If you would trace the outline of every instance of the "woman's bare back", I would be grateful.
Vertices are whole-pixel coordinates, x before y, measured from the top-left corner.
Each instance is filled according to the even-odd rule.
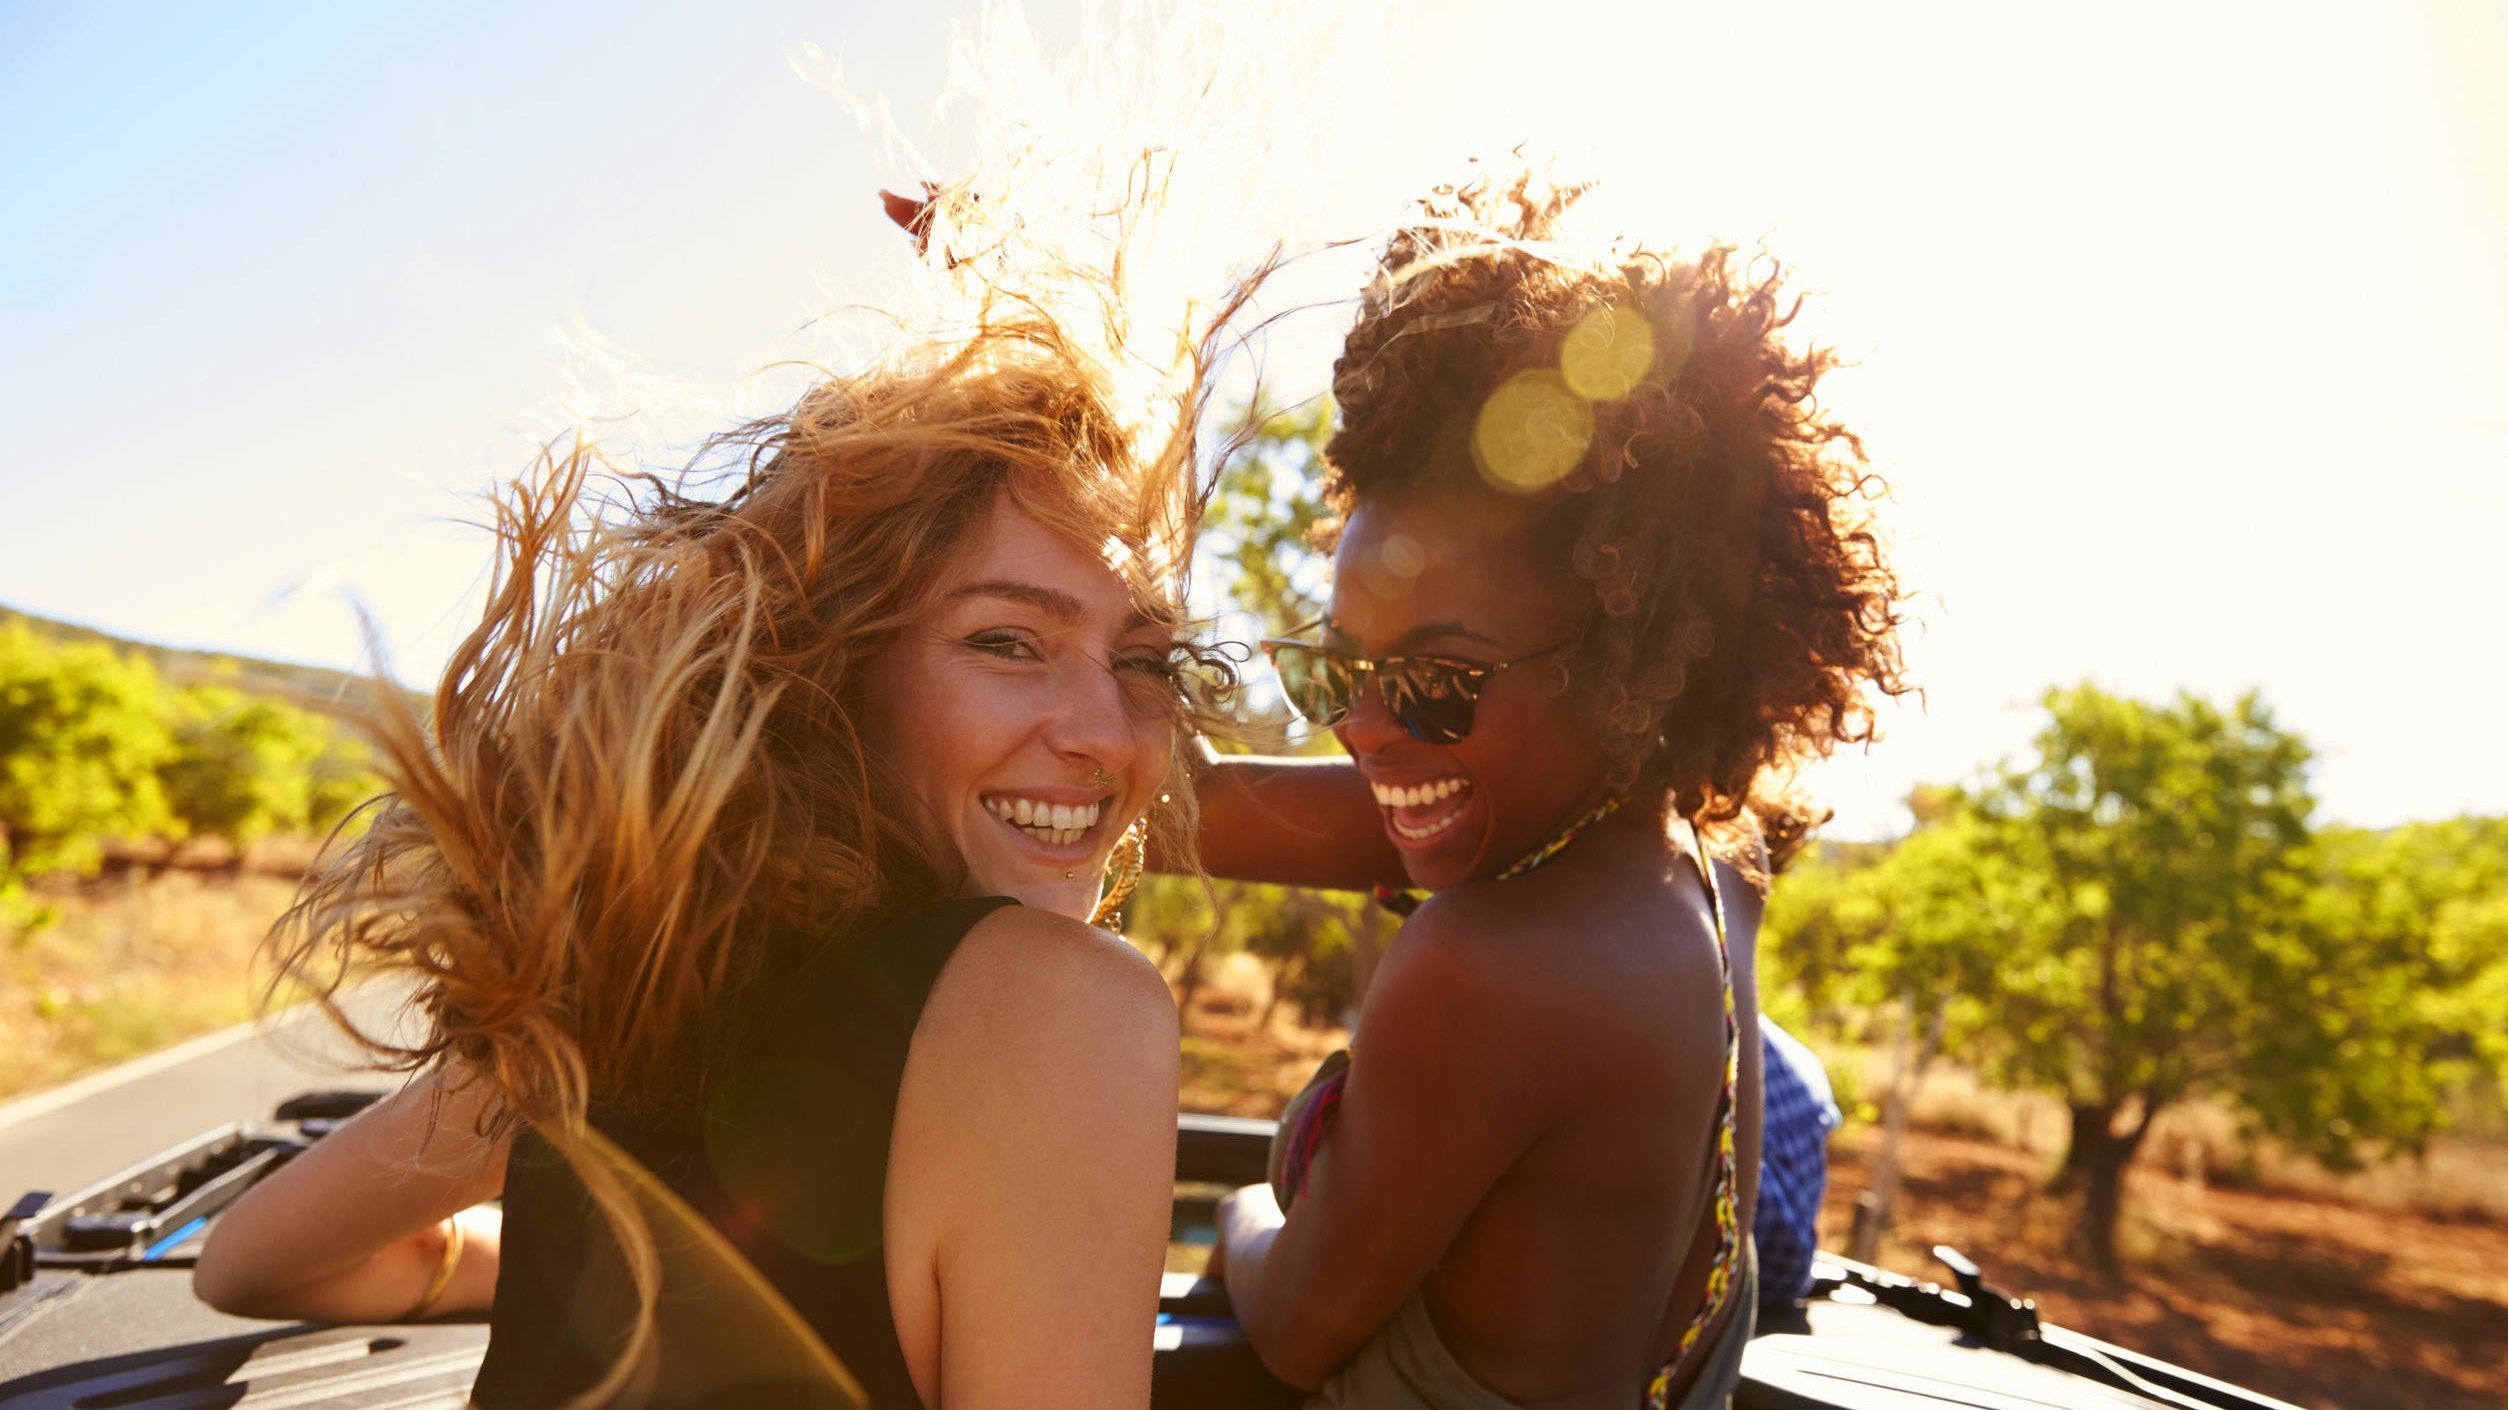
[[[1694,864],[1649,825],[1598,829],[1589,846],[1505,888],[1460,888],[1447,901],[1458,914],[1421,938],[1503,951],[1516,989],[1515,1032],[1492,1036],[1532,1066],[1533,1082],[1507,1098],[1540,1102],[1536,1136],[1487,1192],[1425,1284],[1430,1311],[1455,1358],[1485,1386],[1526,1406],[1630,1406],[1701,1306],[1716,1251],[1713,1143],[1726,1049],[1714,912]],[[1757,1089],[1755,1063],[1740,1088],[1737,1140],[1742,1228],[1756,1174]],[[1735,994],[1742,1052],[1754,1051],[1753,994]],[[1735,984],[1746,984],[1748,935],[1736,932]]]

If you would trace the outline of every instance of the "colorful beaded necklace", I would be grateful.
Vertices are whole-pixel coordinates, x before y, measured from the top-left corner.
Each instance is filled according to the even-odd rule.
[[[1572,823],[1539,847],[1512,863],[1493,879],[1504,881],[1528,873],[1552,859],[1574,842],[1580,834],[1625,804],[1626,795],[1613,795],[1596,808]],[[1424,901],[1420,892],[1378,884],[1371,893],[1379,905],[1398,916],[1408,918]]]

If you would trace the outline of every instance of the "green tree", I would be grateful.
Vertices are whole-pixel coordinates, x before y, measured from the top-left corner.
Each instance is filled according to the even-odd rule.
[[[1381,947],[1391,919],[1363,895],[1240,884],[1229,888],[1229,924],[1242,936],[1242,947],[1269,963],[1273,978],[1271,1003],[1260,1019],[1266,1028],[1281,1004],[1291,1005],[1303,1025],[1311,1028],[1348,1020],[1359,1003],[1357,956],[1360,946]]]
[[[2309,750],[2252,694],[2223,707],[2185,694],[2166,704],[2137,703],[2086,686],[2050,692],[2034,752],[1967,790],[1929,790],[1917,832],[1881,855],[1823,847],[1780,879],[1770,900],[1764,973],[1822,1007],[1898,1011],[1902,1036],[1921,1026],[1916,1068],[1937,1043],[1960,1051],[2001,1084],[2051,1092],[2067,1103],[2073,1130],[2056,1186],[2079,1193],[2084,1252],[2112,1268],[2125,1175],[2157,1115],[2197,1092],[2231,1102],[2249,1123],[2339,1169],[2357,1165],[2364,1149],[2411,1150],[2444,1122],[2452,1094],[2494,1086],[2508,1067],[2508,819],[2461,819],[2378,832],[2310,828]]]
[[[327,832],[366,802],[386,791],[386,784],[374,767],[371,749],[362,740],[333,728],[328,732],[324,748],[310,765],[309,827],[316,833]]]
[[[2329,1074],[2274,1090],[2275,1107],[2262,1115],[2268,1128],[2338,1169],[2356,1164],[2355,1138],[2373,1134],[2390,1146],[2417,1150],[2425,1136],[2445,1124],[2452,1094],[2483,1084],[2495,1091],[2508,1069],[2508,887],[2508,818],[2416,822],[2382,832],[2330,827],[2320,836],[2321,882],[2309,899],[2308,922],[2318,953],[2304,992],[2279,1033],[2268,1036],[2268,1059],[2294,1047],[2302,1058],[2329,1047],[2354,1074]]]
[[[1789,867],[1772,889],[1762,940],[1763,998],[1786,991],[1812,1009],[1890,1014],[1894,1060],[1883,1115],[1883,1140],[1870,1189],[1858,1207],[1847,1254],[1869,1261],[1894,1214],[1907,1115],[1937,1056],[1991,1019],[1981,996],[1991,993],[2005,933],[2016,923],[2015,908],[2030,901],[2025,881],[1985,854],[1982,818],[1947,803],[1937,789],[1924,795],[1940,805],[1916,811],[1927,824],[1898,845],[1884,849],[1821,845]]]
[[[20,874],[92,867],[106,838],[158,836],[171,822],[156,772],[175,752],[163,714],[158,677],[150,666],[97,645],[56,646],[19,623],[0,624],[0,827],[10,868]]]
[[[2124,1175],[2159,1113],[2198,1090],[2217,1092],[2269,1127],[2287,1129],[2304,1092],[2378,1081],[2344,1060],[2340,1042],[2311,1041],[2303,1033],[2372,1032],[2391,1021],[2374,994],[2325,991],[2314,982],[2330,958],[2307,913],[2313,874],[2307,744],[2281,728],[2253,692],[2223,707],[2185,693],[2164,706],[2122,698],[2086,685],[2048,692],[2034,756],[2006,768],[1973,795],[1977,863],[1997,877],[2001,953],[1991,972],[1990,1015],[1968,1044],[2004,1082],[2058,1093],[2071,1115],[2071,1137],[2057,1185],[2081,1192],[2083,1250],[2098,1266],[2113,1267]],[[2364,1111],[2360,1135],[2386,1119]]]
[[[1225,463],[1204,516],[1205,551],[1216,572],[1223,602],[1254,617],[1263,636],[1282,636],[1320,617],[1328,582],[1328,566],[1311,545],[1316,524],[1325,516],[1320,494],[1323,471],[1322,448],[1331,435],[1332,403],[1319,398],[1286,410],[1250,412],[1254,433]]]
[[[253,842],[273,832],[306,832],[314,825],[315,767],[331,746],[331,731],[323,719],[267,696],[246,694],[222,685],[195,685],[176,692],[169,706],[177,752],[158,772],[174,817],[187,836],[221,838],[239,853]]]

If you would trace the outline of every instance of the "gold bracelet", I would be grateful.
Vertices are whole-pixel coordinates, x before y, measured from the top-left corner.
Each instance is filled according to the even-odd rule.
[[[445,1250],[439,1265],[419,1300],[404,1316],[402,1320],[415,1320],[426,1315],[440,1299],[448,1288],[458,1268],[465,1244],[465,1232],[458,1215],[446,1219],[447,1237]]]

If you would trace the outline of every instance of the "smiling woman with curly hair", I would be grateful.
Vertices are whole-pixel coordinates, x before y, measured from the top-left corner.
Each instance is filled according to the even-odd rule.
[[[1789,345],[1779,275],[1716,246],[1689,258],[1633,247],[1584,254],[1557,241],[1578,192],[1517,179],[1438,191],[1387,249],[1335,371],[1341,426],[1326,448],[1335,576],[1329,615],[1310,633],[1269,645],[1292,704],[1345,745],[1350,761],[1213,760],[1203,771],[1204,858],[1221,875],[1320,886],[1373,887],[1407,917],[1365,998],[1356,1060],[1331,1062],[1284,1120],[1272,1188],[1234,1196],[1223,1219],[1222,1267],[1249,1337],[1276,1373],[1336,1406],[1723,1404],[1748,1330],[1759,1108],[1752,945],[1768,863],[1815,819],[1785,788],[1798,766],[1873,735],[1874,696],[1902,694],[1897,584],[1869,518],[1875,489],[1857,439],[1814,400],[1830,355]]]

